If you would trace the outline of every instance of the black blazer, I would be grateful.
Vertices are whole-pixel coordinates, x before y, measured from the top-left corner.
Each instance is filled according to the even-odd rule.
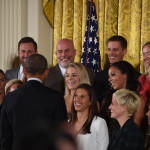
[[[133,118],[131,118],[127,120],[122,127],[123,128],[119,128],[115,133],[110,141],[109,146],[108,144],[108,149],[106,150],[144,150],[144,138],[142,133],[140,129],[137,124],[134,123],[132,119]]]
[[[0,133],[2,148],[4,150],[11,150],[12,146],[12,142],[16,142],[15,141],[30,124],[34,123],[34,121],[41,119],[48,120],[49,122],[56,123],[67,119],[66,106],[65,108],[64,98],[57,92],[42,85],[39,81],[31,80],[24,85],[24,86],[13,92],[5,96],[4,99],[2,106],[1,116]]]
[[[108,74],[108,69],[104,69],[104,70],[97,73],[95,79],[93,87],[97,97],[97,99],[100,103],[101,105],[102,103],[104,94],[107,93],[109,88],[111,88],[109,86],[108,77],[109,79]]]
[[[65,83],[64,78],[62,74],[58,64],[56,66],[52,67],[49,69],[49,73],[46,79],[45,80],[44,85],[57,91],[64,95],[65,89]],[[95,77],[95,73],[94,72],[91,68],[87,68],[87,70],[89,77],[91,85],[93,85]]]
[[[17,79],[18,78],[18,74],[20,67],[19,65],[18,67],[8,70],[7,70],[5,74],[6,76],[7,81],[11,80],[12,79]]]

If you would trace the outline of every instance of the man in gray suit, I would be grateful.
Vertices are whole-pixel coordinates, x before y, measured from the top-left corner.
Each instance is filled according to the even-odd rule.
[[[26,61],[26,60],[28,57],[29,56],[33,54],[37,53],[37,44],[34,40],[33,38],[29,37],[25,37],[21,39],[18,44],[18,54],[20,61],[21,65],[17,67],[6,71],[6,77],[7,81],[8,81],[15,78],[22,80],[24,75],[23,72],[23,67]]]
[[[67,68],[69,64],[74,62],[74,59],[76,54],[76,50],[72,41],[68,39],[62,39],[60,40],[59,40],[56,46],[56,52],[57,62],[58,64],[56,66],[52,67],[49,69],[49,73],[46,79],[45,80],[45,86],[46,86],[55,90],[59,92],[64,95],[65,87],[64,81],[64,77],[66,69]],[[87,69],[89,76],[91,84],[93,84],[95,75],[93,70],[88,68]]]

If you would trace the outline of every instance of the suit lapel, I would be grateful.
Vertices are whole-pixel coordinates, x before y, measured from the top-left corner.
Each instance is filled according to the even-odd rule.
[[[57,72],[56,76],[58,81],[60,81],[64,80],[64,78],[61,72],[59,65],[57,63],[56,68],[56,74]]]

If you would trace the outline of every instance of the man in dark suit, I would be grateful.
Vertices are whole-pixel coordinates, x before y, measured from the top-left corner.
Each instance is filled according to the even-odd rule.
[[[119,123],[120,126],[113,136],[109,144],[108,149],[109,150],[144,150],[144,138],[142,133],[138,125],[135,123],[134,122],[132,117],[135,113],[140,104],[140,99],[138,95],[131,91],[126,89],[120,89],[113,94],[112,103],[109,107],[109,108],[111,111],[111,118],[112,118],[116,119]]]
[[[47,61],[45,57],[39,54],[33,54],[27,58],[24,71],[27,77],[27,82],[24,86],[17,90],[6,95],[3,102],[2,107],[1,115],[0,134],[2,150],[11,150],[13,142],[15,142],[21,135],[26,129],[27,127],[36,121],[41,119],[47,120],[52,123],[56,123],[56,124],[63,121],[67,119],[67,116],[66,109],[63,97],[58,92],[46,87],[42,84],[44,80],[48,73],[48,69],[47,68],[48,66]]]
[[[29,56],[33,54],[37,53],[37,43],[30,37],[25,37],[21,39],[18,44],[18,53],[19,59],[21,63],[21,65],[17,67],[6,71],[6,77],[7,81],[12,80],[10,79],[14,79],[16,78],[22,80],[24,75],[23,72],[23,67],[26,61],[26,60],[28,57]]]
[[[117,35],[111,37],[107,40],[107,44],[108,48],[107,54],[110,64],[111,64],[115,62],[122,61],[124,56],[127,52],[127,42],[125,38],[121,36]],[[108,79],[109,79],[108,72],[108,68],[105,69],[96,74],[95,80],[94,83],[94,90],[96,94],[97,98],[100,103],[102,103],[104,97],[107,93],[111,87],[110,87]],[[139,77],[141,74],[138,72],[136,72],[136,76]]]
[[[74,59],[76,54],[76,50],[72,41],[68,39],[63,39],[59,40],[56,46],[56,52],[57,62],[58,64],[56,66],[52,67],[49,69],[49,73],[46,79],[45,80],[45,86],[49,87],[60,92],[60,93],[64,95],[65,88],[64,77],[66,69],[67,68],[69,64],[74,62]],[[92,85],[94,81],[95,75],[93,70],[89,68],[87,68],[88,73],[91,84]]]

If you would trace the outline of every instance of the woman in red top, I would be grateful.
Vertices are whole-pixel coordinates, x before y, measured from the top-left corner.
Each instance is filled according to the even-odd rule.
[[[145,67],[146,73],[145,75],[141,75],[139,78],[139,79],[141,86],[140,90],[139,91],[141,95],[143,95],[146,101],[150,98],[150,41],[146,42],[143,46],[142,50],[143,54],[143,58]]]

